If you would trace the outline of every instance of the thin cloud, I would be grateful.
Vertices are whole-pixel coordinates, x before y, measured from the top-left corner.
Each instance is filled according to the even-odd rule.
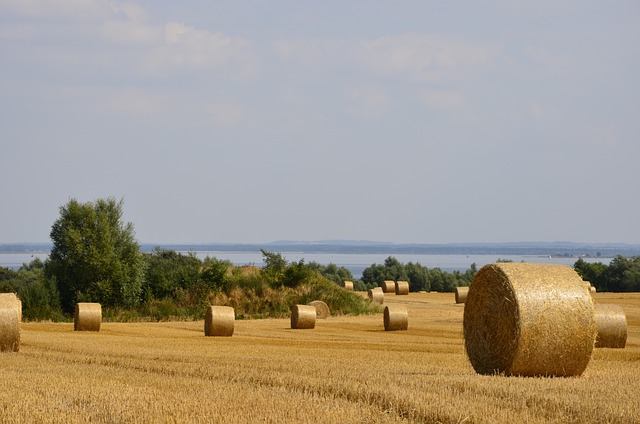
[[[182,70],[202,71],[226,69],[229,76],[235,75],[246,76],[253,74],[255,70],[255,61],[250,51],[251,44],[247,39],[230,37],[222,33],[213,33],[185,25],[181,23],[169,22],[164,27],[164,44],[153,50],[146,58],[143,63],[143,69],[147,72],[154,74],[162,74]]]

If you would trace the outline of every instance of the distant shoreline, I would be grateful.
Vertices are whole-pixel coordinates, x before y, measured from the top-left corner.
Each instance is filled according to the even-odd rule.
[[[274,252],[327,253],[352,254],[424,254],[470,255],[475,254],[506,255],[526,255],[547,256],[559,258],[612,258],[618,255],[627,257],[640,256],[640,244],[605,243],[597,244],[566,242],[526,242],[504,243],[462,243],[440,244],[401,244],[374,242],[337,241],[315,242],[295,242],[282,241],[259,244],[225,243],[182,244],[162,243],[158,244],[140,243],[142,252],[151,252],[156,248],[179,251],[244,252],[260,252],[261,249]],[[52,243],[0,243],[0,253],[49,253],[52,247]]]

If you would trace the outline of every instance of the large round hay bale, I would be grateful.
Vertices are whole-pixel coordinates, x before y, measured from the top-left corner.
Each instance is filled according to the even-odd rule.
[[[456,304],[465,303],[467,298],[469,287],[456,287],[455,290],[455,300]]]
[[[352,281],[344,281],[342,285],[343,288],[348,291],[354,291],[354,285]]]
[[[98,332],[100,329],[102,317],[101,304],[97,303],[89,303],[81,302],[76,304],[74,318],[74,331],[94,331]]]
[[[463,328],[467,354],[476,372],[483,374],[503,373],[507,375],[538,376],[579,376],[588,365],[596,337],[593,300],[580,283],[580,277],[572,268],[562,265],[519,263],[497,263],[487,265],[478,271],[469,289],[464,311]]]
[[[408,295],[409,293],[409,282],[405,281],[397,281],[395,284],[395,294],[398,295]]]
[[[626,315],[622,307],[616,304],[595,304],[595,321],[597,329],[597,334],[595,348],[624,348],[626,343],[627,335],[627,324]]]
[[[376,288],[368,289],[368,299],[372,302],[380,304],[384,304],[384,293],[381,287],[374,287]]]
[[[597,290],[595,286],[590,286],[589,288],[589,292],[592,293],[598,292],[597,291]]]
[[[315,307],[316,311],[316,319],[324,319],[328,318],[331,314],[330,315],[330,310],[328,306],[324,301],[319,300],[315,300],[311,302],[308,305]]]
[[[0,352],[18,352],[20,345],[20,330],[22,305],[20,300],[12,293],[8,293],[0,295]]]
[[[406,307],[399,305],[386,305],[384,311],[384,325],[385,331],[408,330],[408,315]]]
[[[383,292],[386,293],[395,293],[395,281],[391,280],[384,280],[381,287]]]
[[[295,305],[292,307],[291,318],[291,329],[313,329],[315,326],[316,318],[317,314],[315,306],[305,305]]]
[[[216,306],[208,305],[205,316],[204,330],[205,336],[224,337],[228,337],[233,336],[235,320],[235,312],[233,307],[225,306]]]
[[[22,303],[15,293],[0,293],[0,300],[4,299],[4,300],[17,302],[18,308],[19,317],[19,321],[22,321]]]

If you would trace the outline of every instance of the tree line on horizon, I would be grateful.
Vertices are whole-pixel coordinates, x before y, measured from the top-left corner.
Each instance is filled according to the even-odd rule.
[[[77,302],[97,302],[102,304],[107,319],[120,320],[151,319],[157,320],[181,317],[199,318],[207,304],[223,304],[234,306],[239,317],[287,316],[291,305],[318,299],[326,301],[338,313],[365,313],[376,310],[360,297],[341,289],[340,285],[346,280],[354,281],[355,290],[364,290],[381,285],[384,280],[408,281],[412,292],[423,291],[452,292],[457,286],[469,286],[477,270],[474,263],[466,272],[455,271],[451,273],[410,262],[404,265],[391,255],[381,264],[373,264],[365,269],[361,279],[355,280],[348,268],[303,261],[287,262],[281,254],[262,250],[265,267],[235,267],[230,261],[207,257],[201,261],[193,252],[184,254],[158,247],[149,253],[142,253],[134,235],[133,223],[122,223],[123,201],[108,198],[85,203],[72,199],[60,208],[60,217],[53,223],[50,235],[54,246],[45,262],[37,258],[16,271],[0,267],[0,292],[16,292],[23,303],[23,316],[28,319],[69,320]],[[589,264],[580,259],[574,267],[584,279],[589,281],[600,291],[640,291],[640,257],[629,258],[616,257],[609,266],[599,263]]]

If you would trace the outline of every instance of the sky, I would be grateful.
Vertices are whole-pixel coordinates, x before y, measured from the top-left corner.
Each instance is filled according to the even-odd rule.
[[[363,240],[411,243],[554,241],[639,243],[640,179],[640,1],[517,0],[439,1],[220,1],[0,0],[0,243],[46,242],[63,205],[72,198],[85,203],[108,197],[123,201],[123,221],[132,223],[141,243],[261,243],[279,240]]]

